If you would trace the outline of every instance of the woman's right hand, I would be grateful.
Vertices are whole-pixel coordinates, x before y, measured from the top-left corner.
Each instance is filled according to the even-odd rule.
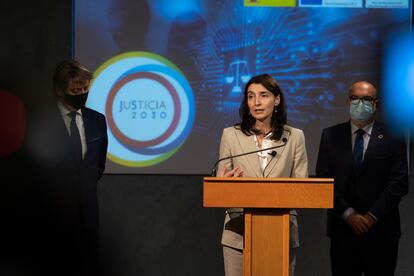
[[[229,171],[227,171],[227,167],[225,165],[222,170],[220,172],[218,176],[219,177],[242,177],[244,172],[240,168],[236,167]]]

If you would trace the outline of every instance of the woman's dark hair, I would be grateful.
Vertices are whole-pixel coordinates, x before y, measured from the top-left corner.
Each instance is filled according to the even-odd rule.
[[[235,126],[240,129],[245,135],[249,136],[255,134],[259,134],[261,131],[254,128],[255,120],[250,114],[249,109],[247,102],[248,87],[252,84],[261,84],[276,97],[279,95],[280,99],[280,103],[277,107],[277,112],[272,112],[271,124],[271,128],[272,134],[271,139],[275,140],[279,140],[283,133],[283,128],[287,121],[286,104],[283,93],[274,78],[267,74],[263,74],[252,77],[245,86],[244,91],[243,100],[241,103],[239,110],[239,114],[242,122]]]

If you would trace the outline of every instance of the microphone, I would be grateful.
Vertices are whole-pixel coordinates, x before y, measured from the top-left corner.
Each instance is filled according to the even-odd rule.
[[[270,152],[272,153],[267,153],[272,156],[270,160],[267,164],[263,170],[262,175],[263,178],[265,176],[265,172],[267,168],[273,159],[276,155],[278,153],[275,151]]]
[[[216,161],[213,167],[211,174],[212,176],[216,176],[217,168],[218,164],[222,161],[234,158],[252,154],[260,152],[283,147],[287,144],[288,139],[285,136],[282,140],[283,144],[281,145],[276,146],[258,150],[248,152],[236,155],[234,155],[222,158]],[[277,152],[275,151],[270,152],[272,153],[267,153],[273,157],[276,156]]]
[[[267,164],[263,170],[262,175],[263,178],[265,176],[265,172],[267,168],[275,156],[276,156],[277,152],[273,150],[271,153],[267,153],[272,156],[270,160]],[[284,143],[285,144],[287,143],[287,139],[285,136],[282,140]]]

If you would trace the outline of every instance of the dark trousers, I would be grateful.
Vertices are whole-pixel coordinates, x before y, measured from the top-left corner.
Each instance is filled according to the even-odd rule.
[[[339,237],[331,238],[330,254],[331,260],[331,270],[333,276],[393,276],[395,271],[398,251],[398,247],[399,239],[381,238],[375,238],[367,236],[362,237],[342,238]]]

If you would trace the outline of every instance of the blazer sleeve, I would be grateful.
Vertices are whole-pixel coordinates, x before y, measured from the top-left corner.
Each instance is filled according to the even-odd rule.
[[[331,164],[328,151],[326,130],[323,130],[321,137],[316,166],[316,176],[321,178],[325,178],[332,177],[333,175]]]
[[[296,178],[307,178],[308,176],[308,162],[306,148],[305,143],[305,139],[304,134],[302,130],[298,130],[298,139],[296,139],[295,149],[294,156],[294,162],[291,174],[291,177]]]
[[[219,159],[220,159],[231,156],[231,129],[224,129],[223,132],[221,139],[219,153]],[[222,170],[226,165],[227,171],[233,169],[233,164],[231,159],[227,159],[229,160],[224,160],[218,163],[217,175],[219,175]]]
[[[388,185],[381,194],[370,209],[370,211],[379,221],[385,216],[389,213],[397,208],[400,201],[402,197],[408,193],[408,167],[406,145],[404,141],[396,138],[391,141],[390,150],[390,168],[388,181]]]

